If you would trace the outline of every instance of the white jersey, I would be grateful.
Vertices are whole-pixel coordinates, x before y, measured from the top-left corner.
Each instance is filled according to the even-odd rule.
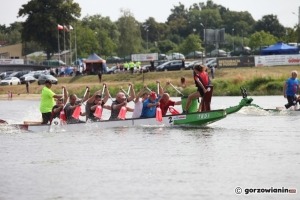
[[[141,101],[137,101],[139,102],[135,103],[134,108],[133,115],[132,113],[132,118],[140,118],[142,111],[143,106],[143,102]]]

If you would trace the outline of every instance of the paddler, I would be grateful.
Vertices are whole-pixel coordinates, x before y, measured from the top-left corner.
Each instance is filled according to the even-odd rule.
[[[73,113],[78,106],[79,108],[82,104],[82,103],[86,101],[90,95],[90,92],[89,87],[87,87],[84,95],[82,100],[78,99],[78,98],[76,94],[71,94],[69,97],[69,103],[67,103],[64,110],[65,110],[66,120],[67,118],[67,124],[82,123],[86,122],[79,119],[80,118],[75,118],[73,117]],[[80,112],[80,116],[85,116],[85,113]]]
[[[93,96],[92,96],[87,100],[85,108],[86,115],[86,119],[87,121],[89,120],[93,122],[98,121],[100,121],[100,118],[94,115],[97,108],[97,106],[101,106],[101,110],[103,108],[109,109],[109,111],[111,107],[109,105],[105,105],[109,98],[109,93],[108,88],[106,83],[104,83],[103,86],[102,91],[100,90],[96,91]],[[101,114],[102,116],[102,113]]]
[[[118,118],[121,108],[124,107],[125,107],[127,111],[133,112],[133,109],[129,107],[127,107],[127,103],[131,101],[135,98],[135,94],[133,89],[132,84],[129,84],[130,90],[129,98],[128,96],[127,98],[124,92],[118,92],[116,95],[116,100],[112,102],[111,109],[111,115],[109,119],[110,120],[116,120],[120,118]]]

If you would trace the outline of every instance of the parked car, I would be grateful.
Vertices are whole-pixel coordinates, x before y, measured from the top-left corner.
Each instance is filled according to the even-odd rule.
[[[33,83],[34,82],[37,80],[33,75],[32,73],[28,73],[30,74],[26,74],[20,77],[21,84],[25,84],[27,82]]]
[[[202,61],[201,61],[195,60],[197,61],[186,61],[185,64],[185,70],[192,70],[194,68],[195,64],[202,64]]]
[[[184,57],[188,59],[202,58],[203,57],[203,53],[200,51],[193,51],[189,53]]]
[[[156,67],[156,70],[159,71],[164,71],[179,70],[184,69],[184,67],[182,65],[182,60],[171,60],[173,61],[169,61],[162,64]]]
[[[40,75],[38,79],[38,85],[45,84],[46,79],[47,80],[50,80],[52,84],[58,84],[58,82],[57,78],[53,77],[55,76],[49,75]]]
[[[167,60],[167,55],[165,54],[159,54],[158,56],[158,60]]]
[[[106,62],[109,63],[120,63],[122,59],[120,57],[116,56],[110,56],[106,58]]]
[[[1,80],[0,85],[17,85],[21,84],[20,79],[16,77],[6,77],[5,79]]]
[[[0,78],[1,80],[7,78],[5,77],[10,77],[8,76],[14,72],[15,71],[8,71],[0,73]]]
[[[216,49],[212,51],[211,50],[210,55],[212,57],[227,57],[227,52],[221,49]]]
[[[210,68],[215,67],[213,68],[217,68],[217,59],[215,58],[211,58],[213,59],[209,59],[206,63],[205,65]]]
[[[28,74],[30,72],[28,71],[17,71],[12,73],[8,76],[11,77],[15,77],[19,78],[25,74]]]
[[[179,53],[172,53],[168,55],[167,58],[169,60],[178,60],[181,59],[179,60],[185,59],[185,56],[183,54]]]
[[[107,68],[107,72],[105,73],[109,74],[113,74],[117,73],[117,69],[118,70],[116,66],[111,66],[113,67]]]
[[[252,53],[251,48],[246,46],[244,47],[243,47],[235,49],[235,51],[231,52],[230,53],[231,56],[244,56],[251,55]]]

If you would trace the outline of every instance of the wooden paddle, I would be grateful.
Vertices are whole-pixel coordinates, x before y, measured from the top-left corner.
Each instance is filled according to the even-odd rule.
[[[184,96],[182,92],[180,92],[170,81],[169,83],[176,91],[178,93],[182,96]]]

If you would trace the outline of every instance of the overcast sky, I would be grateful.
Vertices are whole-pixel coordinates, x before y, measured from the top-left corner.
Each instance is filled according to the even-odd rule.
[[[73,0],[78,3],[82,9],[81,16],[82,17],[89,15],[99,14],[103,16],[109,16],[111,20],[116,21],[120,16],[120,9],[129,9],[134,16],[139,22],[143,22],[150,17],[154,17],[157,22],[165,22],[170,14],[173,7],[179,5],[180,1],[176,0],[104,0]],[[285,26],[290,27],[294,27],[298,22],[298,12],[300,4],[300,0],[214,0],[213,2],[228,8],[232,11],[249,11],[255,20],[261,19],[262,16],[270,14],[277,15],[280,23]],[[1,3],[1,13],[0,24],[8,25],[16,21],[22,21],[25,19],[17,18],[18,11],[22,4],[26,4],[29,0],[9,0]],[[185,0],[181,0],[187,9],[192,3],[205,2],[207,1]]]

